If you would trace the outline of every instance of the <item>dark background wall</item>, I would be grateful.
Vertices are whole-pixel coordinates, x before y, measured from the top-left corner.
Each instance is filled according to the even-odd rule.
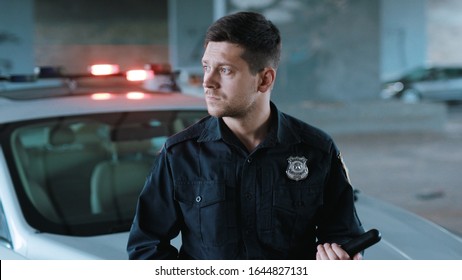
[[[181,16],[173,20],[182,23],[172,30],[178,34],[173,36],[177,41],[181,50],[170,55],[178,66],[198,74],[202,71],[199,63],[202,50],[197,51],[198,42],[200,43],[208,24],[212,21],[211,17],[216,17],[242,10],[250,10],[263,13],[280,28],[283,41],[283,52],[273,99],[278,102],[292,102],[302,100],[350,101],[368,99],[377,99],[380,85],[379,77],[380,61],[380,19],[379,14],[380,0],[340,0],[244,1],[226,0],[222,11],[209,8],[212,1],[203,0],[195,2],[196,8],[188,6],[189,0],[175,0],[173,6]],[[209,12],[208,21],[204,23],[204,11]]]
[[[108,62],[117,63],[124,67],[142,66],[146,63],[155,62],[168,62],[168,36],[167,13],[167,0],[119,0],[115,1],[107,0],[92,1],[88,0],[71,1],[63,0],[35,0],[35,56],[37,65],[63,65],[67,71],[85,71],[88,64]]]
[[[324,100],[347,100],[374,99],[379,89],[379,22],[379,1],[361,0],[352,0],[348,1],[308,1],[293,11],[293,20],[280,25],[284,43],[284,58],[280,73],[280,78],[275,97],[283,101],[292,96],[297,99]]]

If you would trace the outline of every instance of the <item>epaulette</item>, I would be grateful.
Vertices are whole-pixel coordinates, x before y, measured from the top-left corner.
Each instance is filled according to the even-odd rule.
[[[177,133],[171,136],[166,140],[165,144],[165,148],[168,149],[177,144],[186,141],[193,139],[197,139],[200,136],[206,125],[207,121],[210,117],[211,116],[206,116],[194,124],[184,130]]]

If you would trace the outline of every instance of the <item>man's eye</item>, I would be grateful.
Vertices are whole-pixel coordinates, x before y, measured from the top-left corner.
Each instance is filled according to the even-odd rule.
[[[232,71],[228,68],[225,67],[221,68],[221,72],[224,74],[230,74],[231,72]]]
[[[206,65],[203,65],[203,71],[205,72],[209,72],[210,71],[210,67]]]

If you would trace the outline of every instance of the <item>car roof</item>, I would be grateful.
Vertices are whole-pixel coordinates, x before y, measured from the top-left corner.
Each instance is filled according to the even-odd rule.
[[[176,82],[176,76],[169,65],[149,64],[142,70],[133,70],[145,72],[147,75],[142,80],[130,79],[129,74],[132,70],[124,72],[119,69],[118,65],[94,65],[88,68],[103,70],[99,73],[94,72],[75,74],[63,73],[61,67],[39,67],[35,75],[22,75],[0,76],[0,123],[46,118],[50,117],[112,112],[158,110],[199,110],[204,111],[206,107],[203,96],[182,93]]]
[[[8,92],[9,99],[5,97],[5,93],[0,92],[0,123],[19,121],[42,118],[108,112],[137,111],[154,110],[205,110],[206,107],[204,98],[177,92],[162,92],[136,91],[134,98],[130,98],[129,94],[134,92],[127,89],[111,90],[105,89],[103,94],[108,94],[106,99],[98,100],[94,94],[102,94],[101,90],[90,90],[84,93],[61,95],[49,95],[52,97],[44,97],[27,99],[21,98],[11,98],[13,92]],[[30,94],[45,91],[52,91],[53,89],[30,90]],[[24,91],[17,91],[18,96],[25,93]]]

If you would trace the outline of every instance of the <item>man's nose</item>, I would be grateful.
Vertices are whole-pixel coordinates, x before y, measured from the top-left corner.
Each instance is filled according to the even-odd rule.
[[[214,74],[214,71],[210,71],[209,73],[205,72],[203,78],[203,87],[206,88],[217,88],[218,83]]]

